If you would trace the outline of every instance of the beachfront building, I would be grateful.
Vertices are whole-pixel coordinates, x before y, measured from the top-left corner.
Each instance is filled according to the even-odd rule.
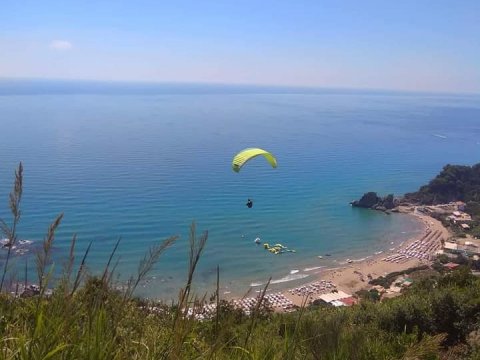
[[[469,230],[470,228],[470,226],[468,224],[462,223],[459,225],[461,226],[463,230]]]
[[[480,255],[480,249],[478,245],[472,241],[464,241],[466,242],[462,243],[445,242],[443,246],[443,253],[446,254],[462,254],[467,256],[471,256]]]
[[[351,306],[357,303],[356,299],[350,295],[342,291],[338,291],[320,295],[318,299],[328,304],[336,307],[343,306]]]
[[[466,229],[464,225],[468,226],[468,230],[471,227],[465,223],[473,221],[470,215],[464,212],[460,211],[454,211],[451,215],[447,216],[447,220],[454,224],[457,224],[463,228]]]
[[[329,303],[329,304],[335,307],[347,306],[341,301],[339,300],[334,300]]]
[[[462,252],[458,249],[458,245],[457,243],[449,242],[445,242],[443,246],[443,249],[444,253],[458,254]]]

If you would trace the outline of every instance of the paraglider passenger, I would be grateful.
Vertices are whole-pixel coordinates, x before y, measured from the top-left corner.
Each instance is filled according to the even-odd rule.
[[[252,208],[253,204],[252,200],[250,199],[248,199],[246,205],[248,208]]]

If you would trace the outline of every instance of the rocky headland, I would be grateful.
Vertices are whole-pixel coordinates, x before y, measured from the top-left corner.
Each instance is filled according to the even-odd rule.
[[[350,203],[353,207],[367,208],[387,212],[395,212],[398,206],[404,203],[403,199],[395,198],[393,194],[389,194],[384,197],[378,196],[376,192],[366,192],[359,200],[355,200]]]

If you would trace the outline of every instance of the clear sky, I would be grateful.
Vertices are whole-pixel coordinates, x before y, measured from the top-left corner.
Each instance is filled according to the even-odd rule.
[[[154,0],[102,1],[0,0],[0,77],[23,77],[72,79],[201,82],[363,88],[466,92],[480,92],[480,0],[381,0],[377,1],[361,0],[330,1],[274,0],[240,1],[178,0],[170,1]]]

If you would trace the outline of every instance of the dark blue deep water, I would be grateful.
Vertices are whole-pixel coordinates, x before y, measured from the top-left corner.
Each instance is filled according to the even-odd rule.
[[[65,217],[55,241],[54,262],[58,271],[66,259],[72,234],[78,235],[78,256],[93,239],[93,246],[87,262],[90,271],[94,274],[103,268],[118,237],[123,238],[118,251],[120,280],[136,271],[137,265],[149,247],[170,235],[179,234],[180,240],[166,252],[139,292],[145,295],[167,298],[175,295],[186,277],[189,225],[195,220],[199,232],[209,230],[208,244],[196,278],[197,290],[205,291],[214,285],[216,265],[220,266],[223,291],[246,291],[251,283],[263,283],[271,276],[276,283],[291,285],[297,282],[283,282],[311,274],[310,267],[332,266],[348,258],[357,259],[391,247],[391,242],[402,241],[419,231],[418,223],[409,217],[400,215],[388,216],[375,212],[350,208],[348,203],[368,191],[399,194],[415,190],[434,176],[448,163],[471,165],[480,161],[480,96],[426,94],[194,85],[143,85],[87,83],[21,82],[0,80],[0,200],[0,216],[9,220],[8,197],[16,165],[22,160],[25,168],[25,186],[20,237],[38,244],[56,214],[63,212]],[[231,159],[236,152],[247,147],[263,147],[276,155],[279,167],[273,170],[263,158],[254,159],[237,174],[231,170]],[[297,250],[295,254],[273,255],[252,243],[258,235],[263,242],[280,243]],[[254,208],[246,209],[246,198],[254,198]],[[316,256],[331,253],[331,258],[319,260]],[[18,264],[25,264],[24,257],[15,258]],[[291,277],[292,269],[301,270]],[[33,269],[33,256],[28,259]]]

